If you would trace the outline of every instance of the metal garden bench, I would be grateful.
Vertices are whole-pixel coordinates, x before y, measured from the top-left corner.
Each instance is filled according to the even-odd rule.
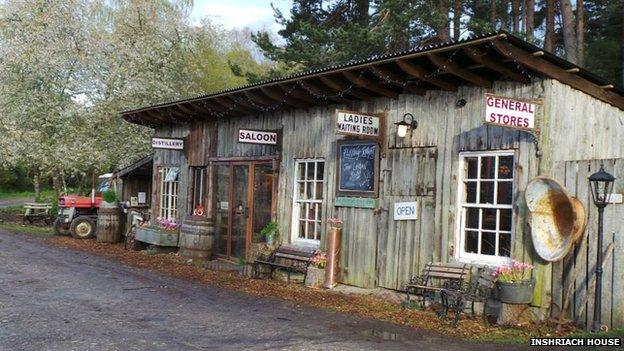
[[[484,304],[483,318],[485,323],[488,324],[487,317],[485,311],[487,302],[492,295],[495,283],[495,279],[492,275],[492,269],[486,267],[481,269],[477,279],[471,282],[464,282],[460,289],[443,289],[441,292],[442,303],[444,307],[443,316],[448,315],[449,308],[455,310],[455,316],[453,322],[453,326],[457,325],[461,313],[465,310],[467,301],[471,303],[471,313],[475,317],[475,303],[480,302]]]
[[[260,274],[259,266],[265,266],[269,268],[269,272],[267,272],[268,278],[272,279],[275,271],[279,269],[288,272],[288,277],[287,279],[289,283],[291,273],[299,273],[304,274],[304,283],[306,278],[308,268],[315,253],[313,250],[306,250],[290,246],[280,245],[277,249],[272,252],[268,259],[264,260],[254,259],[252,274],[254,278],[258,278]]]
[[[454,290],[460,290],[466,278],[469,273],[470,269],[466,264],[430,262],[425,267],[422,275],[412,277],[405,287],[406,295],[407,293],[405,304],[409,306],[411,303],[411,296],[416,296],[420,298],[421,306],[424,309],[427,299],[435,300],[436,295],[440,294],[445,289]]]

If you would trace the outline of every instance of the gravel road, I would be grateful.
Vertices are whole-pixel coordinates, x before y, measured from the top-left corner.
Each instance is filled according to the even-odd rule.
[[[509,346],[474,344],[449,338],[430,331],[421,331],[386,323],[294,304],[281,300],[251,296],[189,281],[163,276],[151,271],[123,266],[109,259],[49,245],[44,239],[23,234],[8,233],[0,230],[0,334],[0,350],[265,350],[489,350],[511,350]]]

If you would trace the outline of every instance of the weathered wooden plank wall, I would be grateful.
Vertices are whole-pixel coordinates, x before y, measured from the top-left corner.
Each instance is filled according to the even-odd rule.
[[[624,158],[616,159],[573,161],[563,161],[555,162],[553,167],[554,175],[566,188],[572,196],[577,197],[584,205],[588,213],[588,226],[584,234],[582,241],[577,244],[564,260],[553,264],[552,290],[553,294],[553,307],[551,314],[556,317],[563,306],[566,299],[570,299],[569,307],[564,313],[564,317],[571,319],[585,326],[590,326],[593,319],[593,299],[594,285],[589,285],[588,281],[594,280],[596,263],[597,209],[593,204],[589,190],[588,176],[599,170],[600,164],[604,162],[605,169],[619,179],[624,179]],[[602,300],[602,323],[612,328],[620,328],[624,326],[624,227],[621,222],[624,217],[624,204],[611,204],[605,210],[605,217],[603,253],[612,242],[614,246],[613,253],[604,265]],[[614,191],[618,193],[624,193],[624,182],[616,180]],[[588,294],[590,298],[584,303]],[[569,290],[572,296],[567,296]]]
[[[151,219],[152,224],[159,212],[159,175],[158,168],[165,166],[176,166],[180,167],[179,180],[178,215],[180,221],[187,212],[188,192],[186,185],[188,182],[188,172],[189,170],[187,158],[183,151],[177,150],[154,149],[154,158],[153,167],[151,203],[151,210],[152,214]],[[190,127],[186,124],[180,124],[176,125],[170,125],[159,128],[155,131],[155,137],[172,138],[184,138],[189,135]]]

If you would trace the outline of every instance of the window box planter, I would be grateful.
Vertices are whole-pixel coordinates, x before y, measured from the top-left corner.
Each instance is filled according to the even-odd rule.
[[[497,282],[496,285],[499,298],[501,302],[511,304],[527,304],[531,302],[533,298],[534,280],[523,280],[525,281],[511,283],[509,282]]]
[[[165,230],[161,228],[152,226],[145,227],[139,227],[136,232],[135,236],[135,240],[150,244],[159,246],[176,247],[178,246],[179,234],[177,230],[173,231],[169,230]]]

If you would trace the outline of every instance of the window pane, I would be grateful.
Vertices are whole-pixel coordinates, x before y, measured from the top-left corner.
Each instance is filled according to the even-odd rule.
[[[476,157],[467,157],[465,159],[467,171],[467,178],[472,179],[476,179],[478,175],[478,158]]]
[[[297,190],[296,199],[299,200],[304,199],[305,182],[301,181],[300,180],[297,184]]]
[[[494,179],[495,171],[495,163],[496,157],[492,156],[489,156],[485,157],[485,156],[481,158],[481,173],[480,178],[483,179]]]
[[[513,177],[513,156],[501,156],[500,158],[499,156],[498,177],[500,179],[512,179]]]
[[[305,233],[306,221],[300,221],[299,224],[299,238],[305,238]]]
[[[315,170],[316,162],[306,162],[307,164],[307,172],[306,179],[309,180],[314,180],[315,178]]]
[[[482,181],[480,184],[480,196],[479,203],[484,204],[493,204],[494,202],[494,182],[492,181]]]
[[[495,247],[496,233],[488,232],[482,232],[481,254],[490,255],[495,255]]]
[[[512,203],[513,187],[513,183],[508,181],[506,182],[498,182],[497,197],[497,204],[504,204],[511,205]]]
[[[497,210],[495,209],[482,209],[482,229],[496,230],[496,214]]]
[[[479,211],[481,211],[477,208],[466,208],[466,228],[477,229],[479,229]]]
[[[478,253],[478,232],[476,231],[470,231],[468,230],[464,233],[466,233],[465,244],[465,251],[469,253]]]
[[[500,212],[500,225],[499,229],[503,231],[511,231],[512,217],[512,210],[510,209],[502,209],[504,210],[499,210]]]
[[[307,182],[306,185],[306,199],[314,199],[314,193],[315,189],[314,186],[314,182]]]
[[[298,179],[300,180],[304,180],[305,178],[305,167],[306,163],[302,162],[301,161],[298,165]]]
[[[499,234],[499,256],[503,256],[510,257],[511,238],[511,234],[503,233],[504,234]]]
[[[324,178],[324,163],[323,161],[319,161],[318,163],[317,161],[317,180],[323,180]]]
[[[466,182],[466,203],[476,203],[477,186],[477,182],[473,182]]]
[[[315,199],[320,200],[323,198],[323,183],[321,182],[316,182],[316,194]]]

